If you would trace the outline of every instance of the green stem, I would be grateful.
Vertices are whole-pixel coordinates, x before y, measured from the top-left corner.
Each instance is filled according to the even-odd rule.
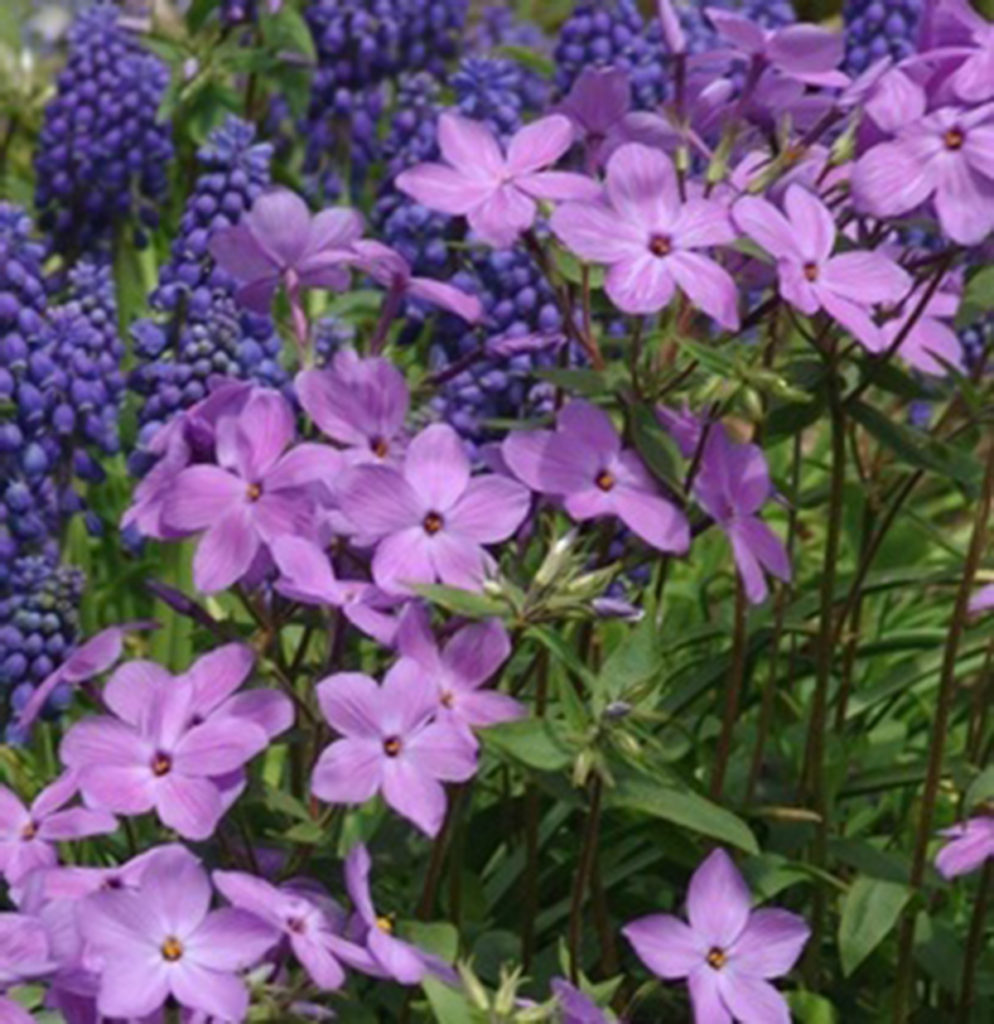
[[[711,782],[710,795],[713,800],[721,800],[731,750],[733,733],[738,714],[746,668],[747,638],[747,607],[745,593],[741,580],[737,580],[736,588],[732,647],[731,666],[725,693],[725,704],[722,724]]]
[[[827,532],[821,582],[820,617],[815,686],[807,740],[805,770],[802,776],[814,810],[819,817],[812,852],[813,863],[823,870],[827,857],[828,819],[828,802],[825,751],[828,699],[834,650],[833,610],[836,570],[839,554],[844,498],[846,441],[844,409],[838,395],[837,384],[833,379],[829,397],[832,455]],[[826,886],[823,882],[816,886],[811,922],[812,934],[805,963],[807,983],[810,988],[817,989],[821,941],[827,904]]]
[[[571,896],[568,931],[568,944],[570,963],[570,978],[574,985],[578,983],[579,977],[583,923],[583,907],[589,886],[599,833],[603,784],[600,776],[595,771],[590,780],[590,802],[579,862]]]
[[[956,686],[956,668],[960,645],[968,620],[968,605],[982,554],[985,548],[994,487],[994,444],[990,444],[981,495],[976,511],[964,571],[957,594],[944,651],[938,696],[934,713],[927,771],[922,797],[909,885],[916,890],[921,887],[927,862],[928,844],[932,835],[935,810],[943,769],[945,747]],[[909,1019],[913,970],[914,913],[909,908],[904,915],[900,932],[893,1020],[895,1024],[905,1024]]]

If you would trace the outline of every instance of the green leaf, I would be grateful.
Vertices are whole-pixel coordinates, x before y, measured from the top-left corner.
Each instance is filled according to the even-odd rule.
[[[546,78],[551,78],[555,71],[555,64],[549,57],[535,50],[524,46],[504,45],[497,48],[495,52],[499,55],[508,57],[528,69]]]
[[[851,416],[882,444],[905,462],[920,469],[931,471],[944,478],[950,477],[972,492],[976,490],[979,478],[978,462],[974,457],[898,421],[877,409],[862,402],[855,402],[850,407]]]
[[[418,947],[449,962],[454,961],[458,953],[459,937],[457,929],[451,924],[443,922],[404,921],[401,930],[404,937],[410,938]]]
[[[482,1019],[479,1013],[468,1001],[463,993],[446,985],[433,977],[428,976],[422,981],[422,986],[431,1008],[434,1020],[441,1024],[478,1024]]]
[[[661,427],[652,411],[643,405],[639,405],[632,410],[631,421],[632,434],[636,449],[655,476],[670,487],[676,495],[683,497],[683,461],[675,442]]]
[[[975,273],[968,279],[956,319],[956,327],[961,328],[970,326],[994,308],[994,266],[988,266]]]
[[[657,646],[656,626],[653,616],[646,615],[639,624],[626,635],[611,652],[601,668],[597,690],[612,699],[618,698],[654,677],[662,668],[660,653]]]
[[[498,753],[537,771],[556,772],[566,769],[572,762],[572,753],[552,725],[546,719],[526,719],[505,723],[486,730],[481,734],[485,745]]]
[[[435,604],[457,614],[476,619],[501,616],[506,610],[500,603],[479,593],[437,584],[421,584],[413,587],[419,594]]]
[[[811,992],[801,991],[793,991],[784,994],[793,1016],[798,1024],[838,1024],[839,1018],[838,1012],[830,1001],[824,997]]]
[[[318,846],[331,837],[331,833],[324,829],[317,823],[313,821],[305,821],[293,826],[283,834],[282,838],[288,842],[299,843],[307,845]]]
[[[567,392],[590,397],[605,394],[607,386],[604,376],[596,370],[584,369],[556,368],[545,368],[534,371],[536,376]]]
[[[965,800],[966,809],[970,810],[979,805],[994,800],[994,764],[984,769],[970,785],[966,791]]]
[[[844,975],[850,976],[894,928],[912,893],[906,885],[860,875],[853,883],[843,901],[838,937],[841,963]]]
[[[610,792],[609,801],[611,806],[648,814],[730,844],[751,854],[759,854],[759,846],[750,828],[739,817],[689,789],[679,789],[671,784],[655,782],[643,777],[631,777],[620,781],[617,787]]]

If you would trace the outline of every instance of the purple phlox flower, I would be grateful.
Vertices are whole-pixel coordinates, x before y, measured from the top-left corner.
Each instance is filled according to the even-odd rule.
[[[289,724],[285,704],[258,690],[266,698],[257,704],[256,692],[230,697],[232,679],[238,679],[239,644],[209,654],[211,672],[201,688],[189,676],[173,679],[152,662],[130,662],[117,671],[104,689],[104,700],[112,714],[78,721],[64,736],[59,753],[64,763],[78,772],[79,787],[89,805],[129,815],[155,810],[162,821],[187,839],[203,839],[211,834],[225,809],[226,788],[237,783],[231,776],[270,743],[269,729]]]
[[[965,0],[944,0],[925,5],[920,32],[918,61],[939,65],[937,80],[930,83],[930,91],[936,91],[943,96],[948,94],[965,103],[981,103],[994,97],[994,26]]]
[[[314,984],[323,989],[338,989],[345,980],[343,962],[362,970],[376,970],[366,950],[342,938],[337,926],[340,922],[332,918],[325,903],[301,887],[286,885],[278,887],[258,877],[237,871],[214,871],[212,876],[215,887],[235,906],[250,912],[268,923],[281,932]]]
[[[887,348],[879,327],[871,317],[874,304],[897,305],[913,287],[910,275],[892,260],[878,252],[852,251],[833,256],[837,233],[832,213],[819,198],[800,185],[793,185],[787,190],[784,202],[786,215],[770,202],[759,197],[743,197],[733,207],[733,216],[739,228],[777,260],[780,294],[789,303],[808,317],[823,308],[871,352],[879,353]]]
[[[858,205],[877,217],[894,217],[915,209],[931,198],[943,232],[958,244],[971,245],[981,242],[994,228],[994,102],[969,110],[951,106],[942,107],[911,121],[904,119],[896,129],[894,140],[874,146],[857,161],[852,173],[853,194]]]
[[[438,689],[417,663],[405,658],[388,670],[381,687],[371,677],[358,673],[339,673],[328,677],[317,686],[318,701],[325,718],[342,737],[323,750],[313,772],[312,792],[328,803],[362,804],[380,792],[388,805],[428,835],[436,836],[442,824],[447,804],[443,782],[467,781],[476,771],[476,742],[449,720],[438,717]]]
[[[161,858],[146,869],[138,891],[103,891],[87,898],[79,916],[80,927],[88,943],[102,960],[97,1001],[100,1014],[112,1017],[142,1017],[156,1012],[171,995],[182,1006],[227,1021],[243,1021],[248,1009],[248,990],[237,973],[254,964],[278,941],[279,932],[255,914],[234,907],[210,911],[211,889],[207,874],[199,864],[186,858]]]
[[[414,661],[437,688],[437,712],[440,719],[450,720],[465,728],[484,727],[523,717],[526,712],[524,707],[511,696],[482,688],[510,656],[511,646],[507,632],[500,620],[492,619],[460,627],[441,648],[437,645],[424,608],[412,604],[404,613],[397,635],[397,648],[402,658]]]
[[[8,787],[0,786],[0,872],[10,885],[15,885],[34,869],[55,866],[58,858],[54,843],[114,832],[118,826],[115,817],[105,811],[81,807],[69,808],[64,807],[77,793],[77,783],[73,772],[66,772],[54,782],[42,790],[28,808]]]
[[[404,426],[409,407],[409,394],[404,376],[393,363],[381,357],[361,358],[351,349],[343,349],[337,353],[329,368],[304,370],[296,376],[295,387],[301,405],[324,434],[345,448],[349,463],[397,461],[405,443]]]
[[[558,978],[552,981],[551,988],[558,1003],[562,1024],[609,1024],[611,1018],[586,995],[577,988],[564,979]]]
[[[409,584],[440,582],[465,589],[478,589],[493,563],[482,545],[500,542],[511,536],[525,518],[531,501],[528,490],[512,479],[491,474],[472,477],[465,447],[456,432],[446,424],[432,424],[410,442],[401,467],[361,466],[352,471],[342,488],[341,508],[365,541],[377,544],[371,565],[375,583],[389,593],[406,593]]]
[[[35,1018],[14,1001],[4,998],[2,993],[8,988],[43,976],[53,970],[47,933],[40,921],[29,915],[3,911],[0,915],[0,1023],[5,1024],[32,1024]]]
[[[608,161],[605,202],[568,202],[557,208],[550,221],[554,233],[579,257],[607,265],[606,290],[613,303],[626,314],[654,314],[669,304],[678,286],[693,302],[725,328],[738,328],[736,285],[726,270],[699,250],[731,242],[736,237],[726,209],[716,201],[700,198],[681,201],[675,168],[667,154],[634,142],[619,148]]]
[[[969,604],[969,613],[974,614],[992,609],[994,609],[994,583],[980,588],[971,598]]]
[[[272,554],[280,573],[275,589],[291,599],[307,604],[328,605],[339,608],[353,625],[388,647],[393,646],[398,624],[397,616],[391,613],[404,601],[399,596],[387,594],[371,583],[359,580],[341,580],[336,577],[332,562],[319,546],[307,540],[287,536],[278,539],[273,545]]]
[[[722,8],[708,7],[706,13],[719,35],[747,60],[771,66],[783,74],[807,85],[843,88],[849,84],[849,77],[837,69],[844,56],[845,44],[843,35],[808,23],[798,23],[771,30],[764,28],[748,17]]]
[[[158,628],[158,623],[151,621],[139,621],[111,627],[101,631],[80,645],[47,677],[41,682],[21,711],[17,721],[17,730],[26,735],[54,690],[62,684],[75,685],[88,680],[110,668],[121,656],[123,649],[123,638],[131,631]]]
[[[788,554],[782,541],[756,514],[773,492],[766,460],[760,448],[752,444],[733,444],[722,424],[715,424],[708,432],[694,486],[694,494],[704,509],[728,537],[748,600],[758,604],[766,598],[768,591],[764,570],[784,581],[791,579],[791,569]]]
[[[447,111],[438,120],[438,143],[445,163],[424,163],[403,172],[396,178],[396,187],[430,209],[457,216],[466,216],[472,229],[482,241],[499,248],[507,248],[534,223],[538,200],[593,199],[601,189],[593,180],[571,172],[545,171],[568,150],[573,140],[573,126],[567,117],[553,113],[518,130],[509,141],[506,158],[491,130],[484,124]]]
[[[936,869],[947,879],[975,871],[989,858],[994,858],[994,815],[984,814],[967,820],[950,828],[942,830],[941,834],[950,840],[938,853],[935,860]]]
[[[951,368],[962,372],[965,368],[962,346],[951,325],[959,308],[961,296],[959,284],[948,279],[932,296],[898,348],[897,354],[904,362],[923,373],[936,376],[946,376]],[[881,334],[886,347],[890,348],[907,325],[917,308],[925,285],[920,285],[905,301],[899,313],[881,325]]]
[[[659,914],[644,917],[621,929],[641,960],[654,974],[666,980],[686,979],[697,1024],[729,1024],[733,1020],[771,1024],[790,1024],[791,1016],[786,1001],[769,982],[792,969],[811,933],[801,917],[779,909],[751,910],[749,891],[730,857],[722,850],[716,850],[703,861],[691,878],[687,899],[688,924],[673,915]]]
[[[350,281],[347,266],[351,258],[350,247],[361,235],[363,228],[362,216],[354,209],[338,208],[325,210],[312,217],[304,201],[289,190],[274,189],[257,198],[248,212],[237,224],[214,233],[209,244],[210,252],[221,268],[242,284],[236,297],[246,307],[260,313],[268,313],[277,288],[284,287],[291,306],[298,340],[306,339],[306,318],[301,303],[301,290],[309,288],[344,290]]]
[[[484,314],[480,299],[446,282],[413,275],[411,266],[399,253],[380,242],[373,240],[359,240],[351,246],[356,255],[356,265],[379,283],[395,294],[424,301],[456,315],[471,324],[477,324]]]
[[[282,394],[261,388],[253,394],[240,414],[219,421],[217,436],[217,465],[194,465],[182,470],[173,480],[163,514],[167,526],[187,534],[204,530],[194,558],[194,580],[199,590],[210,593],[227,587],[247,574],[259,554],[280,535],[313,535],[323,479],[335,479],[342,467],[342,456],[326,445],[303,443],[286,450],[294,438],[294,418],[292,409]]]
[[[136,526],[144,536],[160,539],[177,539],[177,533],[168,529],[162,521],[162,513],[175,476],[193,462],[214,461],[217,424],[222,417],[236,415],[241,412],[254,390],[250,382],[222,378],[206,398],[173,417],[156,431],[146,446],[149,453],[158,457],[158,461],[136,485],[130,506],[122,518],[121,527]]]
[[[612,67],[588,67],[581,72],[565,99],[559,105],[556,111],[568,117],[573,126],[575,139],[584,145],[589,170],[599,169],[620,145],[633,140],[629,130],[632,125],[630,118],[631,94],[629,77],[623,69]],[[658,123],[660,142],[673,136],[662,119],[654,117],[652,123]]]
[[[392,916],[378,914],[372,901],[369,879],[371,863],[367,848],[359,843],[348,854],[345,864],[345,877],[346,887],[355,911],[355,919],[351,926],[365,945],[383,975],[405,985],[419,984],[426,974],[430,973],[451,984],[458,980],[454,971],[438,957],[423,951],[395,936]]]
[[[577,522],[614,514],[646,542],[660,550],[680,554],[689,547],[689,528],[685,516],[662,494],[659,486],[637,454],[632,449],[623,449],[621,439],[608,415],[585,401],[571,401],[559,414],[556,431],[513,432],[502,444],[503,457],[513,472],[533,490],[560,498],[567,513]]]

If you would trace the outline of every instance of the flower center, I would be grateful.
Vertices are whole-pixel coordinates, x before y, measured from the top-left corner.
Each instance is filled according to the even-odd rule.
[[[426,533],[433,535],[440,531],[444,524],[444,518],[438,513],[432,510],[424,518],[423,523],[423,527]]]
[[[954,151],[961,149],[965,141],[965,135],[961,128],[953,127],[946,132],[944,136],[944,143],[947,149]]]
[[[34,839],[37,834],[38,828],[35,822],[29,820],[24,826],[21,831],[21,836],[22,840],[27,841]]]
[[[385,739],[383,743],[384,752],[390,757],[394,757],[398,756],[402,748],[401,740],[397,737],[393,736]]]
[[[393,933],[394,929],[394,925],[392,920],[389,916],[381,915],[376,918],[376,925],[381,931],[389,935]]]
[[[818,265],[814,262],[809,262],[804,264],[803,273],[807,281],[814,282],[819,278],[819,270]]]
[[[164,959],[169,962],[174,962],[179,960],[183,954],[183,947],[180,941],[174,936],[170,936],[162,943],[161,952]]]
[[[658,257],[662,257],[671,253],[672,249],[672,243],[670,237],[663,235],[653,235],[650,240],[648,248],[652,254]]]
[[[246,495],[249,501],[254,502],[260,498],[262,494],[262,486],[256,483],[251,483],[246,490]]]
[[[389,444],[385,438],[377,436],[371,439],[370,444],[371,451],[379,458],[385,458],[389,451]]]
[[[444,691],[441,695],[440,702],[443,706],[450,709],[454,706],[455,700],[454,694],[450,691]]]
[[[726,954],[720,947],[712,947],[708,954],[706,959],[708,964],[715,970],[721,969],[725,964],[727,960]]]
[[[304,920],[298,917],[291,917],[286,920],[287,928],[292,932],[296,934],[304,934],[306,927]]]
[[[606,492],[612,490],[616,482],[612,473],[606,469],[600,471],[595,478],[595,482],[598,488]]]
[[[158,752],[153,759],[151,767],[154,775],[158,777],[164,776],[170,772],[172,765],[172,760],[170,756],[163,752]]]

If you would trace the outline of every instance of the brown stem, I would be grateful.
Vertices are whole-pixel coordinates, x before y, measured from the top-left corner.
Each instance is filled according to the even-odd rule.
[[[956,667],[960,645],[968,619],[968,605],[982,554],[985,548],[994,487],[994,442],[988,448],[983,486],[974,520],[964,571],[957,594],[944,652],[939,689],[934,715],[927,770],[920,810],[910,880],[911,888],[920,889],[923,880],[927,861],[928,844],[932,835],[934,814],[943,769],[946,741],[956,686]],[[909,1018],[913,972],[912,954],[914,935],[914,914],[906,909],[901,927],[894,1004],[894,1024],[904,1024]]]
[[[602,792],[603,786],[600,776],[594,772],[590,781],[590,802],[579,860],[571,897],[568,931],[568,944],[570,963],[570,977],[573,984],[577,984],[579,979],[583,917],[583,907],[587,893],[599,834]]]

